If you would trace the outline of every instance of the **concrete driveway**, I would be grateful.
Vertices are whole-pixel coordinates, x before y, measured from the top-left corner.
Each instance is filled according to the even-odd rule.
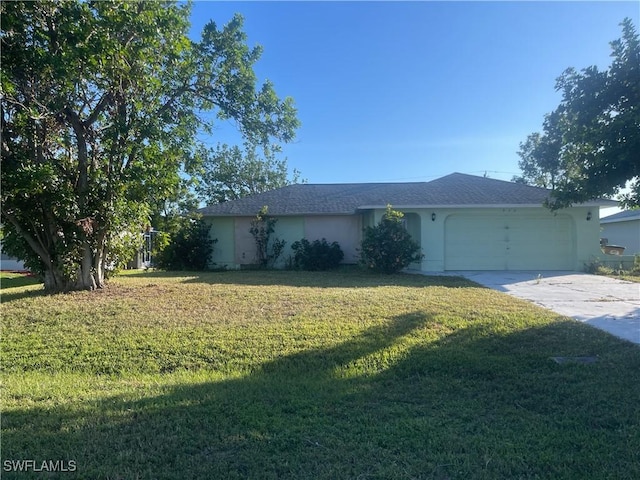
[[[618,337],[640,344],[640,283],[627,282],[602,276],[571,272],[537,272],[523,271],[517,272],[468,271],[455,273],[487,287],[507,293],[519,298],[525,299],[553,311],[606,331]]]

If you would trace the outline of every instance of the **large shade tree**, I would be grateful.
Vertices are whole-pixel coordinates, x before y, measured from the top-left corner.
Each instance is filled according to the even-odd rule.
[[[628,185],[630,191],[621,196],[622,203],[629,207],[640,206],[640,41],[632,21],[627,18],[622,23],[622,37],[611,43],[613,61],[607,70],[600,70],[594,65],[579,72],[572,68],[567,69],[557,80],[556,89],[562,92],[562,100],[556,110],[546,116],[542,133],[532,133],[520,147],[520,165],[523,175],[515,180],[554,189],[549,207],[556,209],[587,201],[599,197],[619,194]]]
[[[204,28],[199,42],[188,39],[190,6],[173,2],[85,1],[1,2],[1,37],[2,207],[3,249],[24,259],[31,269],[42,274],[47,290],[95,289],[104,285],[106,267],[118,259],[130,238],[148,221],[150,203],[173,196],[184,172],[194,168],[193,162],[198,132],[211,131],[213,121],[233,119],[247,142],[264,146],[293,139],[298,124],[292,99],[279,100],[270,82],[259,85],[252,67],[262,53],[260,47],[248,48],[240,15],[220,29],[212,20]]]

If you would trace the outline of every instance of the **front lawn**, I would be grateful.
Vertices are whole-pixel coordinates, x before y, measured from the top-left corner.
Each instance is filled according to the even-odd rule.
[[[526,303],[459,278],[410,275],[375,276],[347,270],[333,273],[271,272],[229,272],[198,274],[130,273],[116,278],[102,291],[43,296],[38,285],[2,285],[2,478],[163,479],[640,479],[640,347]],[[553,362],[558,357],[597,357],[596,363]],[[72,471],[50,474],[41,471],[43,466]]]

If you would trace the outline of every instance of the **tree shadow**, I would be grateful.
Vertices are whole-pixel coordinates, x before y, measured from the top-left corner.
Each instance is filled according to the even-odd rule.
[[[21,274],[8,277],[4,275],[0,280],[0,300],[2,303],[11,301],[34,296],[40,296],[45,293],[43,288],[38,290],[34,289],[13,291],[15,289],[19,289],[23,287],[39,285],[43,287],[43,284],[37,278],[30,274]]]
[[[0,303],[7,303],[27,298],[32,298],[50,295],[53,295],[53,293],[45,291],[43,286],[39,289],[21,290],[12,292],[13,288],[3,288],[0,292]]]
[[[381,286],[403,286],[416,287],[437,285],[455,288],[465,288],[470,287],[485,288],[478,284],[459,276],[429,276],[420,274],[402,273],[388,275],[368,272],[357,268],[343,268],[338,270],[313,272],[303,271],[281,270],[233,270],[218,272],[174,272],[156,271],[137,274],[137,278],[183,278],[183,283],[233,284],[251,286],[270,286],[277,285],[298,287],[329,288],[376,287]]]
[[[74,406],[26,408],[3,413],[3,458],[76,459],[78,472],[64,474],[64,478],[330,479],[367,478],[599,478],[604,477],[635,478],[640,472],[635,456],[640,419],[637,408],[630,400],[640,396],[640,355],[634,347],[575,322],[563,321],[502,336],[488,331],[486,325],[472,323],[431,342],[424,341],[387,362],[399,340],[422,336],[424,328],[436,326],[438,320],[416,311],[393,319],[335,346],[304,351],[263,364],[245,377],[166,387],[161,394],[137,397],[117,396],[77,402]],[[599,361],[592,365],[557,365],[549,359],[550,355],[596,354]],[[34,451],[32,438],[46,439],[47,452]],[[585,335],[591,340],[579,343],[590,352],[574,349],[570,341]],[[344,368],[362,363],[364,369]]]
[[[36,277],[30,274],[26,273],[11,274],[11,276],[7,276],[3,273],[0,279],[0,291],[13,288],[26,286],[31,285],[35,285],[43,283],[38,281]]]
[[[358,421],[359,412],[345,402],[349,392],[365,386],[367,382],[340,378],[336,370],[349,363],[383,350],[429,321],[421,312],[396,317],[383,325],[372,327],[357,337],[329,348],[308,350],[263,364],[247,376],[237,379],[168,388],[164,394],[136,399],[117,396],[95,402],[79,403],[72,407],[30,408],[5,412],[3,416],[3,459],[37,458],[76,459],[78,466],[77,477],[71,471],[66,478],[279,478],[283,475],[305,476],[306,462],[299,463],[299,457],[320,448],[321,444],[333,445],[326,453],[335,449],[341,422]],[[46,453],[34,452],[30,447],[30,439],[35,437],[51,447]],[[341,462],[326,458],[326,468],[332,468]],[[254,458],[257,454],[263,459],[257,465]],[[336,430],[328,435],[327,429]]]

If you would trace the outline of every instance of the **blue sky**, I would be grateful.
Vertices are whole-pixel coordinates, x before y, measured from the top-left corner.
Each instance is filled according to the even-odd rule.
[[[609,42],[621,36],[620,22],[627,16],[639,27],[640,2],[217,2],[195,1],[192,12],[192,34],[195,39],[209,18],[223,26],[236,11],[244,16],[249,46],[262,45],[265,51],[255,68],[259,81],[272,80],[279,97],[293,96],[302,125],[294,142],[283,147],[291,171],[295,167],[309,183],[428,181],[455,171],[507,180],[519,172],[517,150],[528,134],[541,129],[544,114],[554,110],[561,98],[554,88],[556,79],[568,66],[581,69],[594,64],[603,69],[611,63]],[[233,125],[223,123],[208,142],[234,142]]]

